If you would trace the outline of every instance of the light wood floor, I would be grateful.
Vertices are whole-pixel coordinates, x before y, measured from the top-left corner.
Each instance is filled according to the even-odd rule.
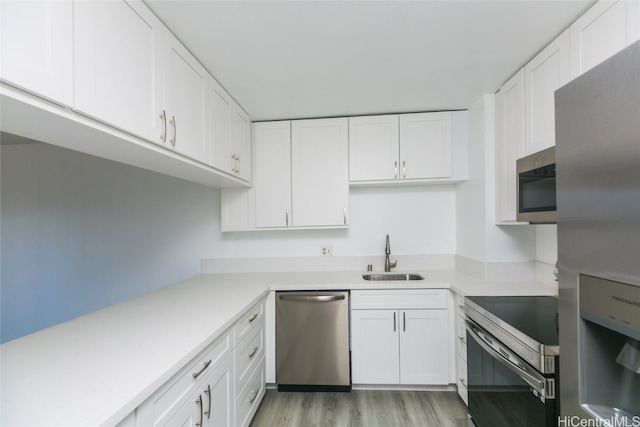
[[[371,427],[401,427],[405,426],[436,427],[467,427],[467,408],[459,397],[456,392],[402,391],[354,391],[350,393],[280,392],[268,390],[250,426],[255,427],[322,427],[326,426]]]

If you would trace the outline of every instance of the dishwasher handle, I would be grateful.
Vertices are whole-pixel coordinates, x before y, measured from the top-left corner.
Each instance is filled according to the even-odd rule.
[[[345,299],[345,295],[291,295],[286,294],[282,295],[279,295],[279,299],[285,301],[311,302],[329,302],[343,300]]]

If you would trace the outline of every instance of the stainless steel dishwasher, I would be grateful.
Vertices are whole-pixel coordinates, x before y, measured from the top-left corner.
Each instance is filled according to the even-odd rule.
[[[351,391],[349,321],[349,291],[311,291],[309,292],[276,292],[276,380],[279,391]]]

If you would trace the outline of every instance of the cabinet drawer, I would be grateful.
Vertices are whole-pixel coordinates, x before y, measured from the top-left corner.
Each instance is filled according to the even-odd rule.
[[[236,410],[236,425],[243,427],[248,426],[260,403],[265,393],[265,374],[264,359],[260,359],[259,365],[251,377],[246,387],[240,392],[235,404]]]
[[[454,296],[455,294],[456,313],[460,316],[465,317],[464,306],[465,308],[465,298],[463,295],[455,293]]]
[[[255,369],[260,360],[263,359],[265,353],[264,342],[264,328],[261,324],[253,335],[247,337],[242,342],[235,350],[235,378],[236,390],[239,391],[246,385],[250,375]]]
[[[464,402],[468,405],[467,372],[467,366],[466,361],[458,357],[456,361],[457,368],[456,371],[456,382],[458,393]]]
[[[447,309],[447,289],[400,289],[398,290],[357,290],[351,291],[351,308],[354,309]]]
[[[251,334],[256,328],[258,324],[263,324],[264,318],[264,309],[265,305],[263,300],[249,310],[235,323],[234,332],[235,346],[238,346],[244,337]]]
[[[456,352],[457,356],[461,358],[466,361],[467,355],[466,332],[464,318],[460,316],[456,316]]]
[[[226,332],[206,349],[174,377],[163,386],[139,407],[138,419],[143,420],[148,424],[157,425],[168,413],[172,411],[177,404],[183,402],[183,398],[194,391],[196,386],[203,382],[208,375],[232,350],[231,341],[231,334]]]

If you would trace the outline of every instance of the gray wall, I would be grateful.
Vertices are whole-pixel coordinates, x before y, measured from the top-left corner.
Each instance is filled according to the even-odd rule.
[[[219,191],[211,188],[42,143],[20,143],[4,133],[1,149],[1,204],[0,214],[1,236],[1,341],[5,342],[21,336],[150,291],[200,273],[200,259],[211,256],[219,237]]]

